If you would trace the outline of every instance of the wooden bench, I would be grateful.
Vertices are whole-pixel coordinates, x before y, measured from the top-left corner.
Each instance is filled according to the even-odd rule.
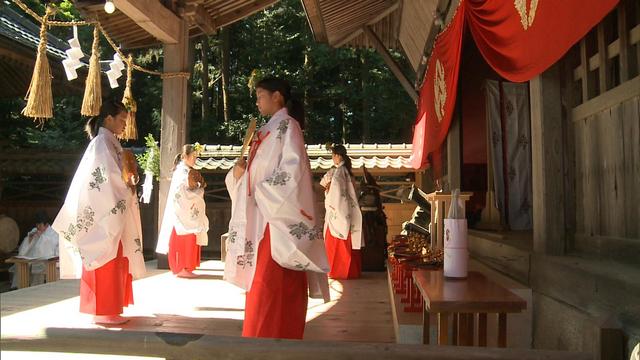
[[[46,259],[29,259],[18,257],[12,257],[5,260],[5,262],[15,264],[18,278],[18,288],[25,288],[30,286],[30,265],[37,263],[46,263],[46,269],[45,274],[47,283],[59,280],[57,268],[59,258],[57,257]]]
[[[478,346],[487,347],[487,315],[492,312],[498,315],[498,347],[506,347],[507,341],[507,313],[518,313],[526,309],[526,301],[499,285],[489,280],[479,272],[471,271],[466,279],[449,279],[444,277],[442,270],[419,270],[413,271],[413,279],[425,302],[423,313],[423,344],[429,344],[429,316],[430,312],[436,313],[438,317],[437,345],[449,345],[449,319],[453,316],[452,345],[473,346],[475,336],[474,331],[476,314],[478,321]]]

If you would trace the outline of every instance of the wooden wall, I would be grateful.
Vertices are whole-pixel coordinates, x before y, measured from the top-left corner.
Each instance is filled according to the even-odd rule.
[[[208,246],[204,247],[203,250],[207,255],[219,253],[221,248],[220,243],[221,235],[227,232],[231,214],[231,202],[216,202],[218,203],[207,202],[206,206],[207,206],[206,210],[210,225],[208,234],[209,238],[209,242]]]
[[[567,191],[575,201],[567,209],[568,232],[576,234],[573,246],[578,251],[595,254],[602,258],[636,263],[640,252],[640,2],[623,0],[610,14],[584,37],[565,57],[565,89],[562,102],[569,108],[566,129],[565,176],[572,181],[566,182]]]
[[[640,97],[636,96],[612,107],[582,119],[574,121],[575,133],[576,209],[576,233],[583,236],[601,236],[640,239]]]

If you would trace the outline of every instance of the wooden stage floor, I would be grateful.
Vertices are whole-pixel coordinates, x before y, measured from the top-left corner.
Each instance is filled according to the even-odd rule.
[[[128,323],[108,328],[114,331],[136,331],[190,333],[210,335],[240,336],[244,311],[244,292],[222,280],[223,264],[219,261],[205,261],[195,273],[200,276],[195,279],[178,279],[166,270],[157,270],[154,263],[147,263],[148,272],[146,277],[133,282],[135,304],[125,310],[124,315],[131,319]],[[310,299],[304,340],[393,343],[395,339],[385,272],[373,273],[364,273],[361,279],[345,281],[330,280],[331,302],[324,304],[322,300]],[[55,282],[0,294],[1,312],[1,333],[3,338],[37,334],[49,328],[65,328],[86,329],[105,328],[90,323],[92,317],[78,312],[79,280],[62,280]]]

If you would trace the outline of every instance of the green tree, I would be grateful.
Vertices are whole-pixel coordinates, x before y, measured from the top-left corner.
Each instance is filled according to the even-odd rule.
[[[290,81],[296,95],[304,102],[307,118],[305,134],[307,143],[346,142],[409,142],[416,110],[415,105],[376,52],[372,49],[332,48],[314,41],[300,0],[282,0],[270,8],[229,26],[216,35],[194,39],[195,61],[189,82],[192,87],[189,142],[239,144],[247,127],[249,115],[258,115],[254,97],[247,86],[252,70],[259,69],[263,74],[283,77]],[[23,118],[19,113],[25,103],[20,99],[0,100],[0,146],[64,149],[81,148],[87,143],[82,131],[84,121],[79,114],[81,96],[55,98],[54,119],[46,123],[43,129],[37,129],[30,120]],[[160,140],[162,81],[159,77],[134,71],[133,92],[138,105],[137,118],[139,139],[125,145],[144,146],[144,135],[149,134]],[[153,70],[162,70],[162,48],[133,51],[136,63]],[[71,1],[65,0],[58,5],[57,19],[70,20],[80,18]],[[91,27],[81,27],[81,42],[84,50],[88,51],[91,41]],[[121,98],[125,80],[121,78],[119,88],[106,91],[105,97]],[[64,40],[72,33],[69,28],[51,28]],[[107,44],[103,44],[101,58],[107,61],[114,53]],[[28,4],[39,13],[44,13],[44,8],[38,1],[28,0]],[[392,53],[398,62],[406,65],[406,60],[398,53]],[[225,118],[223,85],[226,90],[228,110]],[[229,71],[223,84],[222,73],[227,66]],[[203,104],[203,96],[210,100]],[[202,76],[205,70],[209,76]]]

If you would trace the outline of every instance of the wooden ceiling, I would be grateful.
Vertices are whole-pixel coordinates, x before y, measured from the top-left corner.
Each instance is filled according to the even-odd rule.
[[[164,7],[177,17],[184,17],[188,20],[190,36],[197,36],[206,33],[212,34],[219,29],[242,19],[275,4],[278,0],[185,0],[182,8],[178,9],[175,1],[157,1],[164,4]],[[136,21],[117,8],[119,3],[135,3],[131,1],[120,0],[114,1],[117,10],[111,14],[107,14],[104,10],[104,0],[75,0],[75,5],[85,18],[97,18],[109,35],[125,49],[129,49],[147,47],[170,41],[152,36],[148,30],[144,28],[144,21]],[[136,6],[141,3],[151,3],[155,0],[138,0]],[[152,7],[156,4],[147,4]]]
[[[354,0],[350,1],[330,0],[302,0],[310,26],[317,41],[326,43],[334,47],[348,46],[360,48],[365,47],[374,47],[362,30],[363,26],[370,25],[386,47],[393,49],[399,49],[398,35],[401,16],[401,2],[393,0]]]
[[[440,29],[434,23],[440,12],[446,14],[456,7],[458,0],[301,0],[305,10],[311,29],[317,41],[326,43],[334,47],[376,48],[380,51],[381,43],[384,48],[403,51],[416,74],[420,74],[434,38]],[[178,20],[182,17],[188,21],[190,37],[197,36],[203,33],[211,34],[223,27],[245,18],[274,4],[278,0],[180,0],[181,7],[177,7],[178,0],[113,0],[117,10],[112,14],[107,14],[104,10],[104,0],[75,0],[76,6],[86,18],[97,18],[107,32],[118,44],[127,49],[147,47],[164,43],[172,44],[177,37]]]
[[[423,56],[428,45],[437,8],[443,7],[443,3],[450,3],[454,0],[354,0],[350,1],[332,0],[302,0],[307,16],[308,22],[317,41],[326,43],[334,47],[376,48],[363,28],[368,25],[387,49],[403,50],[413,68],[416,72],[423,61]]]

